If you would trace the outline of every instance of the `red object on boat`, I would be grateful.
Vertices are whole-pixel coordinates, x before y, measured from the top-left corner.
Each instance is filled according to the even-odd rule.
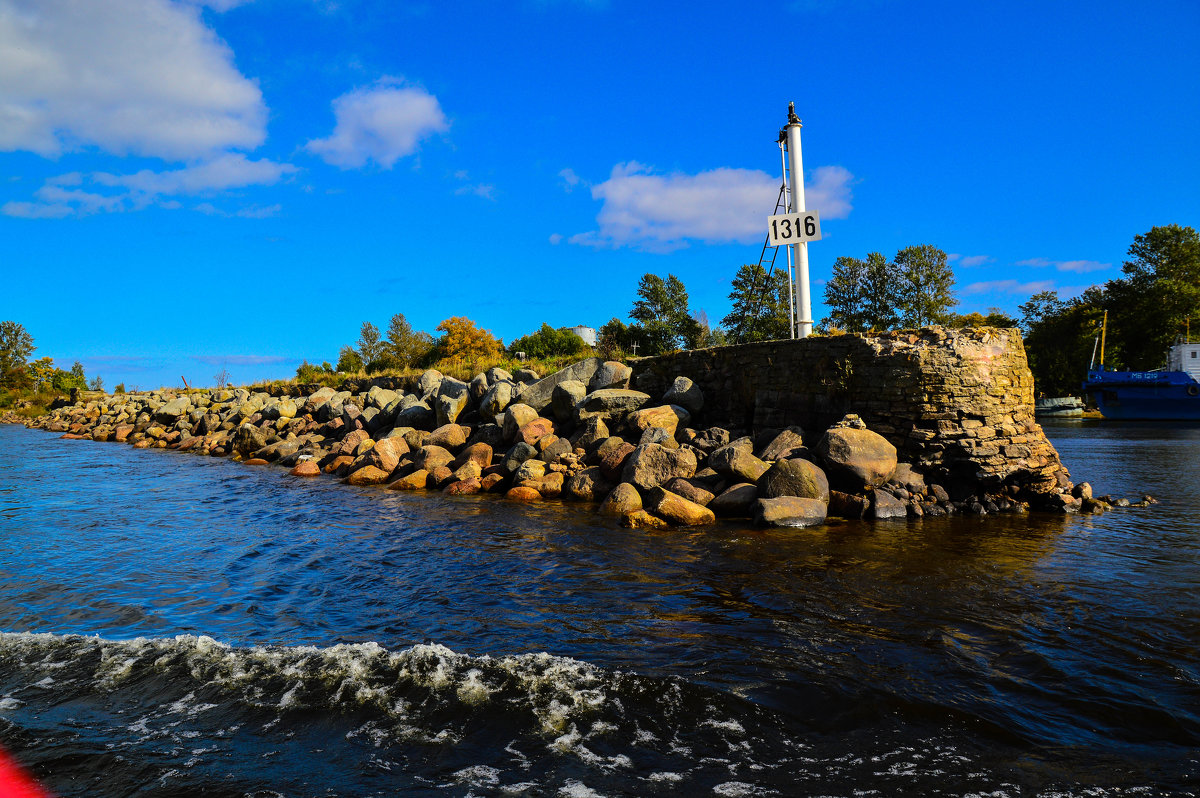
[[[30,776],[19,765],[7,752],[0,748],[0,798],[51,798],[50,794],[46,791]]]

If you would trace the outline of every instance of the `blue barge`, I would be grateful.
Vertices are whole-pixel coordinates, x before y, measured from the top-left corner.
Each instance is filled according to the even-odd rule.
[[[1167,369],[1147,371],[1109,371],[1101,364],[1099,369],[1089,370],[1083,389],[1092,395],[1101,413],[1107,419],[1120,420],[1173,420],[1200,421],[1200,344],[1180,343],[1170,348]]]

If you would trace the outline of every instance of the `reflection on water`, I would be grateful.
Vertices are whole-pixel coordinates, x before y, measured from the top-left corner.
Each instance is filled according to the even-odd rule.
[[[700,530],[630,531],[573,504],[512,505],[491,497],[442,498],[290,479],[281,470],[112,445],[65,441],[20,429],[0,428],[0,445],[25,453],[0,469],[0,630],[129,639],[204,634],[238,647],[377,643],[393,653],[431,642],[463,655],[502,657],[542,651],[651,681],[609,687],[627,714],[609,721],[631,740],[656,714],[657,691],[682,688],[689,708],[671,722],[701,724],[713,696],[738,698],[721,710],[765,741],[784,738],[821,750],[815,785],[870,786],[865,764],[840,771],[833,764],[843,753],[866,762],[907,744],[933,758],[955,748],[964,762],[942,762],[939,784],[953,794],[1018,785],[1183,785],[1196,774],[1194,751],[1200,740],[1200,526],[1192,515],[1200,500],[1200,429],[1067,422],[1045,427],[1075,479],[1091,481],[1096,493],[1137,498],[1148,491],[1162,503],[1098,516],[1015,515],[937,518],[914,523],[837,522],[812,530],[762,530],[733,523]],[[543,762],[543,788],[576,779],[620,793],[643,794],[648,774],[615,768],[562,772]],[[754,764],[784,756],[765,742],[740,758],[727,739],[719,745],[738,781],[754,785]],[[450,760],[505,768],[464,741]],[[0,741],[29,722],[4,710],[0,696]],[[875,785],[891,795],[899,788],[893,774]],[[787,773],[774,771],[762,784],[787,785]],[[721,784],[696,772],[705,792]],[[635,756],[619,746],[609,755]]]

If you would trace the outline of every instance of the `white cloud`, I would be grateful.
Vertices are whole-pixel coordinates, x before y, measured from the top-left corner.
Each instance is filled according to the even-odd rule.
[[[688,240],[716,243],[736,242],[750,243],[765,236],[765,220],[773,209],[779,190],[779,178],[757,170],[720,168],[692,175],[677,173],[662,176],[635,162],[615,165],[608,180],[592,187],[592,196],[604,203],[597,217],[599,230],[571,236],[570,243],[601,247],[631,246],[654,251],[668,251],[686,246]],[[851,173],[842,167],[830,166],[815,169],[806,188],[806,207],[818,209],[823,219],[845,218],[851,210]]]
[[[399,86],[392,80],[386,79],[374,87],[352,91],[332,101],[337,123],[330,137],[308,141],[306,149],[331,164],[343,168],[360,168],[372,160],[385,168],[391,168],[397,160],[415,152],[421,140],[431,135],[448,129],[448,123],[436,97],[421,88]]]
[[[967,295],[982,294],[1032,294],[1044,291],[1055,290],[1055,284],[1051,281],[1041,281],[1023,282],[1013,279],[977,282],[968,284],[961,289],[962,293]]]
[[[947,256],[948,260],[968,268],[984,265],[995,260],[991,256],[985,255],[979,255],[965,256],[957,253],[953,253]]]
[[[474,184],[459,187],[453,192],[457,195],[463,195],[470,194],[484,199],[495,200],[495,186],[491,184]]]
[[[230,148],[255,148],[265,140],[266,110],[258,86],[236,70],[231,49],[203,24],[198,7],[161,0],[0,0],[0,151],[28,150],[47,157],[91,145],[115,154],[135,154],[173,159],[200,159]]]
[[[562,185],[565,191],[569,193],[578,185],[583,181],[571,168],[564,168],[557,174],[562,180]]]
[[[218,193],[232,189],[275,184],[284,177],[298,171],[296,167],[264,159],[253,161],[238,153],[231,153],[201,164],[162,172],[143,170],[133,174],[122,175],[100,172],[85,175],[77,172],[50,178],[35,193],[36,202],[10,202],[0,207],[0,214],[26,218],[61,218],[67,216],[141,209],[154,204],[169,208],[179,208],[179,203],[166,198],[174,196]],[[201,203],[195,210],[226,215],[208,203]],[[260,215],[252,206],[233,215]]]
[[[1054,261],[1043,258],[1034,258],[1017,262],[1017,266],[1028,266],[1042,268],[1051,266],[1060,271],[1079,273],[1086,273],[1111,268],[1112,264],[1088,260]]]

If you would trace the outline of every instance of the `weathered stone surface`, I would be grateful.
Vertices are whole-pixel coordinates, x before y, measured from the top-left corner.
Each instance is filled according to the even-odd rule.
[[[756,482],[768,469],[768,465],[751,453],[752,442],[744,438],[749,445],[744,445],[736,441],[720,448],[711,453],[707,464],[723,476],[735,482]]]
[[[394,425],[429,431],[435,427],[436,414],[426,402],[417,402],[397,413]]]
[[[600,457],[599,466],[606,477],[613,480],[619,479],[627,461],[637,448],[619,438],[613,438],[607,440],[615,442],[612,446],[608,446],[608,441],[601,445],[601,450],[597,453]],[[608,451],[602,451],[607,447]]]
[[[447,466],[454,460],[454,456],[445,448],[434,445],[425,445],[413,453],[413,465],[418,469],[422,469],[432,472],[440,466]]]
[[[597,510],[602,514],[623,516],[628,513],[642,508],[642,498],[638,490],[632,485],[628,483],[620,483],[608,494]]]
[[[507,473],[513,473],[517,471],[522,464],[528,460],[537,456],[537,450],[533,446],[522,441],[513,445],[506,453],[501,463],[503,470]]]
[[[664,402],[684,408],[691,416],[695,416],[702,410],[704,403],[703,391],[687,376],[679,376],[674,381],[672,385],[666,392],[663,397]]]
[[[547,463],[538,459],[530,459],[523,462],[516,470],[513,475],[514,482],[518,484],[522,482],[539,480],[546,473]]]
[[[440,446],[450,451],[455,452],[465,445],[471,428],[453,423],[447,423],[433,430],[426,440],[426,444]]]
[[[442,489],[454,479],[453,471],[446,465],[435,467],[430,473],[430,484],[437,489]]]
[[[641,446],[649,444],[658,444],[670,449],[676,449],[680,446],[673,433],[666,429],[658,427],[650,427],[643,432],[638,440],[637,445]],[[700,451],[693,449],[693,453]]]
[[[642,509],[638,509],[624,514],[621,522],[624,527],[636,529],[641,529],[664,530],[670,529],[670,524],[666,521],[657,517]]]
[[[873,492],[870,514],[875,520],[902,520],[907,518],[908,514],[906,505],[888,492],[883,490],[877,490]]]
[[[610,433],[603,419],[599,417],[592,417],[583,422],[570,438],[571,443],[575,446],[586,450],[590,450],[609,437]]]
[[[449,377],[444,377],[440,384],[434,400],[434,407],[436,414],[436,422],[438,426],[455,423],[461,413],[465,412],[470,402],[469,388],[467,384],[459,380]]]
[[[460,452],[454,462],[457,466],[467,462],[473,462],[477,464],[481,470],[486,468],[491,465],[494,454],[492,446],[486,443],[480,442],[470,444]]]
[[[469,495],[481,492],[482,488],[480,477],[472,477],[452,482],[442,490],[447,495]]]
[[[313,414],[324,404],[330,401],[337,393],[333,388],[326,386],[322,386],[307,397],[304,402],[303,407],[303,412]]]
[[[232,442],[232,451],[245,458],[267,445],[268,441],[267,433],[263,430],[250,424],[243,424],[234,431]]]
[[[400,397],[395,391],[378,386],[372,386],[367,393],[367,404],[381,410]]]
[[[477,425],[467,442],[468,447],[478,443],[487,444],[494,451],[504,448],[505,442],[502,429],[499,425],[487,423]]]
[[[777,498],[783,496],[792,496],[816,499],[829,503],[829,485],[828,480],[822,469],[805,459],[778,460],[769,468],[757,482],[760,496],[764,498]]]
[[[460,465],[454,464],[450,466],[455,480],[462,481],[481,478],[483,470],[477,462],[472,461],[468,461]]]
[[[602,363],[599,358],[588,358],[553,374],[524,386],[519,393],[519,401],[540,412],[551,404],[555,388],[562,383],[578,381],[585,384],[590,380]]]
[[[687,424],[690,418],[689,412],[682,407],[675,405],[665,405],[656,407],[644,408],[630,413],[627,418],[627,423],[630,428],[643,432],[651,428],[661,428],[667,430],[673,437],[679,427]]]
[[[468,392],[470,397],[471,403],[477,406],[482,400],[492,385],[488,380],[486,374],[481,373],[475,376],[468,385]]]
[[[576,410],[576,421],[581,423],[592,417],[599,417],[609,425],[641,407],[650,401],[650,395],[641,392],[623,389],[601,389],[588,394],[578,404]]]
[[[851,491],[878,486],[890,479],[897,466],[897,449],[881,435],[869,430],[845,427],[828,429],[815,449],[826,465],[827,473],[832,482]]]
[[[686,526],[695,526],[715,523],[715,514],[705,507],[659,487],[649,489],[645,497],[644,504],[646,509],[658,516],[674,524]]]
[[[637,447],[626,462],[622,471],[622,481],[630,483],[643,491],[660,485],[674,477],[690,477],[696,472],[696,460],[693,453],[686,449],[668,449],[656,443]]]
[[[484,492],[492,492],[499,489],[504,481],[504,476],[497,473],[485,474],[481,479],[481,490]]]
[[[689,443],[706,452],[710,453],[722,447],[731,443],[731,436],[729,431],[725,429],[717,427],[711,427],[700,432],[689,441]]]
[[[533,419],[521,426],[518,433],[518,437],[527,443],[533,444],[543,437],[554,433],[554,424],[552,420],[542,417],[538,417]]]
[[[293,476],[307,477],[318,476],[321,474],[321,470],[315,461],[311,460],[305,460],[296,464],[289,473]]]
[[[353,485],[368,485],[381,484],[387,481],[390,473],[371,465],[366,465],[351,473],[347,479],[347,483]]]
[[[562,494],[565,481],[564,475],[560,472],[548,472],[538,479],[519,484],[536,489],[543,498],[554,498],[558,497]]]
[[[697,504],[707,507],[715,499],[715,494],[694,483],[694,481],[680,477],[675,477],[664,483],[663,487],[667,490]]]
[[[513,384],[508,381],[493,383],[479,403],[480,414],[486,421],[495,421],[498,414],[504,411],[512,401],[513,395]]]
[[[114,430],[114,441],[124,443],[128,440],[129,436],[136,429],[131,425],[117,425]]]
[[[391,490],[423,490],[427,488],[430,475],[429,471],[422,469],[418,469],[403,476],[389,484],[388,488]]]
[[[505,412],[503,424],[504,433],[507,440],[516,440],[522,427],[535,419],[539,418],[537,411],[527,405],[518,402],[509,406]]]
[[[509,489],[505,494],[505,498],[511,501],[526,503],[531,503],[541,501],[542,497],[538,490],[530,487],[516,486]]]
[[[417,392],[422,397],[432,397],[440,386],[443,376],[441,372],[434,369],[428,369],[418,378],[417,385]]]
[[[253,466],[257,466],[268,465],[270,461],[260,458],[251,458],[244,461],[245,465]]]
[[[517,384],[526,385],[534,383],[541,379],[537,371],[531,368],[526,367],[520,369],[513,373],[513,379]]]
[[[271,420],[277,420],[281,418],[289,419],[295,417],[297,410],[295,403],[290,399],[285,397],[273,400],[265,405],[261,411],[264,418]]]
[[[598,367],[592,377],[588,382],[587,389],[589,393],[600,390],[612,388],[625,389],[629,387],[632,371],[628,365],[615,361],[606,361]]]
[[[551,405],[554,417],[560,424],[573,424],[575,419],[575,407],[586,395],[587,391],[584,383],[578,380],[567,380],[560,383],[553,389]]]
[[[802,431],[799,427],[793,426],[779,432],[762,450],[758,455],[763,461],[772,461],[797,458],[808,451],[803,441]]]
[[[613,487],[612,482],[604,476],[598,466],[592,466],[581,470],[567,479],[564,488],[564,492],[571,497],[583,501],[598,501],[610,493]]]
[[[754,518],[756,523],[763,525],[789,527],[808,527],[818,525],[825,521],[827,513],[826,503],[816,499],[787,496],[775,498],[765,499],[761,498],[756,501],[754,508]]]
[[[557,438],[551,443],[543,448],[539,445],[550,436],[547,436],[538,441],[538,447],[542,449],[539,455],[540,459],[548,463],[554,463],[564,456],[572,452],[573,448],[569,440],[564,438]]]
[[[717,515],[738,517],[750,515],[758,497],[758,491],[756,485],[749,483],[739,483],[731,486],[713,499],[707,506],[711,510]]]
[[[396,468],[402,456],[409,453],[409,447],[403,438],[386,438],[379,441],[364,455],[367,463],[389,474]]]
[[[159,408],[154,414],[154,418],[164,424],[171,424],[179,417],[186,414],[191,408],[191,403],[188,397],[180,396],[167,402]]]

